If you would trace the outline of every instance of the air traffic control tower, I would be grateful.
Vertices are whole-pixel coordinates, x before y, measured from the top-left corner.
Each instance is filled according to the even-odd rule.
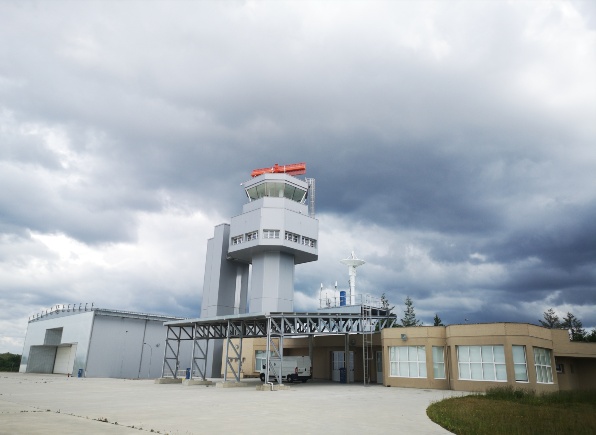
[[[248,313],[293,312],[295,265],[318,260],[318,222],[314,216],[314,179],[301,180],[296,176],[305,174],[306,164],[300,163],[253,170],[251,179],[243,184],[248,201],[243,207],[242,214],[232,217],[231,224],[222,224],[215,227],[214,237],[208,241],[201,313],[201,318]],[[218,361],[217,356],[210,361]],[[214,365],[212,373],[217,373]]]

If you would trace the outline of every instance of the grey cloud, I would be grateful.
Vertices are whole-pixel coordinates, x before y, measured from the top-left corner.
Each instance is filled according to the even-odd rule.
[[[351,229],[359,225],[386,235],[377,250],[369,248],[370,276],[363,272],[362,286],[389,294],[397,307],[408,293],[426,314],[437,310],[445,321],[536,320],[542,313],[526,313],[514,303],[594,306],[594,191],[594,80],[587,78],[596,61],[589,31],[593,26],[593,8],[583,1],[543,8],[541,3],[376,3],[373,8],[355,3],[340,8],[324,3],[202,3],[130,2],[122,4],[54,2],[50,9],[44,3],[20,2],[0,5],[0,38],[11,43],[0,46],[0,230],[4,235],[0,258],[11,259],[15,245],[35,258],[48,254],[25,240],[29,231],[45,234],[65,234],[98,250],[114,242],[138,243],[139,214],[161,213],[174,203],[215,217],[239,214],[245,199],[241,185],[255,167],[306,161],[309,175],[317,179],[317,208],[320,218],[342,217],[344,234],[366,246]],[[30,303],[51,303],[52,294],[87,297],[100,293],[129,295],[115,300],[131,309],[191,315],[198,304],[201,282],[178,284],[170,289],[123,271],[110,272],[86,269],[85,284],[74,280],[30,289]],[[340,278],[345,271],[322,254],[319,263],[298,268],[296,289],[311,296],[322,282]],[[60,133],[64,151],[50,145],[46,136],[25,134],[27,126]],[[424,252],[424,259],[409,258],[402,250],[407,243]],[[459,304],[431,307],[441,295],[448,295]],[[347,255],[334,246],[324,251],[326,256]],[[586,316],[583,323],[596,326],[596,317]],[[416,261],[424,261],[429,270],[414,268]],[[561,7],[576,8],[562,15]]]

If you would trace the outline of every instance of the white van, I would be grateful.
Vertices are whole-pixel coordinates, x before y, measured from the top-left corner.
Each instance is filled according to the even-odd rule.
[[[281,378],[287,382],[295,382],[300,381],[304,383],[308,380],[312,378],[312,370],[310,356],[283,356],[283,366],[282,368],[280,359],[270,359],[271,370],[270,371],[270,381],[274,381],[277,379],[275,375],[279,373],[281,368]],[[264,364],[260,371],[260,378],[262,382],[265,382],[265,376],[266,367]]]

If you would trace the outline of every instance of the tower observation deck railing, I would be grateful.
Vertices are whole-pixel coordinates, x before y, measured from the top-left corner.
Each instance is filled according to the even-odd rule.
[[[339,295],[329,296],[322,296],[319,300],[319,309],[332,308],[337,308],[347,306],[366,306],[372,308],[383,309],[387,309],[386,304],[382,298],[378,297],[368,294],[355,294],[355,301],[352,305],[347,297],[345,305],[341,305],[341,299]]]

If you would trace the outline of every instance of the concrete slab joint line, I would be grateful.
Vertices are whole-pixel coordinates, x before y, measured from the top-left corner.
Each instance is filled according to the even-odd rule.
[[[49,434],[74,435],[127,434],[151,432],[165,434],[231,433],[239,431],[248,434],[263,435],[263,426],[254,422],[266,418],[268,427],[281,427],[283,433],[293,434],[318,433],[324,428],[327,435],[367,432],[376,433],[440,434],[445,435],[450,433],[427,419],[426,409],[430,403],[466,393],[446,390],[413,389],[375,385],[365,388],[359,385],[341,385],[322,381],[293,385],[288,389],[283,385],[275,385],[272,394],[260,394],[256,391],[271,391],[270,386],[261,384],[263,390],[255,390],[258,382],[240,382],[252,388],[185,388],[182,384],[166,387],[156,384],[154,380],[129,380],[102,378],[87,378],[83,381],[58,375],[3,373],[0,380],[0,433],[41,435]],[[230,418],[230,410],[244,410]],[[198,415],[196,409],[208,411]],[[222,379],[211,379],[218,382]]]

